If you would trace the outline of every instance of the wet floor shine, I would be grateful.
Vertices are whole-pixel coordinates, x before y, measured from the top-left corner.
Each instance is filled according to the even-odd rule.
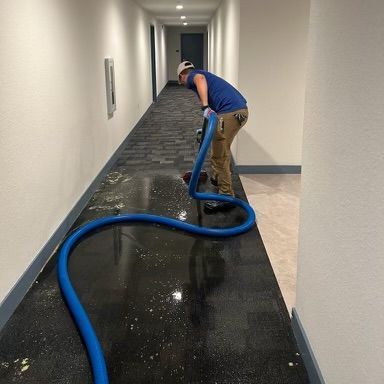
[[[257,228],[241,236],[224,239],[206,238],[151,224],[128,224],[104,228],[86,237],[72,252],[69,264],[70,276],[95,328],[105,354],[111,383],[188,383],[297,384],[309,382],[294,340],[287,311]],[[92,376],[85,349],[60,294],[56,272],[56,254],[42,272],[15,313],[0,334],[0,383],[92,383]],[[129,146],[96,192],[72,228],[96,218],[123,213],[150,213],[175,218],[198,225],[220,227],[237,225],[244,220],[244,212],[237,208],[229,212],[205,215],[200,203],[191,199],[180,176],[182,166],[187,170],[189,153],[185,153],[185,165],[177,155],[182,151],[176,147],[170,150],[169,163],[153,166],[153,157],[135,166]],[[185,90],[168,86],[155,109],[160,116],[167,108],[167,103]],[[172,122],[153,113],[136,140],[142,144],[146,126],[149,130],[158,120],[169,127]],[[180,108],[187,114],[194,100],[186,93]],[[245,200],[239,178],[234,176],[235,191]],[[212,190],[212,185],[200,185],[201,190]]]

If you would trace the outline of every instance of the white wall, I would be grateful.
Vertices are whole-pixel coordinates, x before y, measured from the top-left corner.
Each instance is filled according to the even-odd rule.
[[[0,191],[1,211],[0,234],[0,303],[5,297],[99,172],[151,103],[149,16],[131,0],[42,0],[32,1],[15,0],[0,3],[0,44],[3,55],[0,64],[0,177],[2,184]],[[104,59],[107,55],[115,58],[117,109],[113,118],[107,119],[105,87]],[[160,69],[158,79],[159,91],[165,84],[165,69]],[[159,64],[164,65],[164,43],[158,48]]]
[[[210,71],[221,77],[236,87],[238,82],[239,47],[240,9],[238,0],[223,0],[220,5],[210,23],[208,28],[209,40],[209,59],[208,63]]]
[[[166,41],[167,31],[165,26],[159,23],[153,18],[152,23],[155,27],[155,36],[156,40],[155,44],[156,52],[156,65],[157,87],[157,93],[159,94],[164,87],[167,83],[168,79],[167,72],[167,48]]]
[[[223,78],[235,87],[238,85],[239,55],[239,48],[240,8],[238,0],[223,0],[214,15],[208,27],[208,65],[209,71]],[[236,137],[231,147],[234,158],[236,158],[237,142]]]
[[[240,38],[238,87],[247,99],[250,112],[250,116],[245,129],[241,130],[238,136],[238,148],[235,160],[238,165],[301,165],[301,156],[305,77],[305,69],[307,34],[310,0],[240,0]]]
[[[384,2],[373,0],[312,0],[311,11],[308,77],[306,96],[303,153],[303,164],[296,309],[327,384],[384,384],[384,231],[384,176],[384,107]]]
[[[208,35],[206,26],[186,27],[179,27],[167,26],[167,45],[168,71],[168,80],[173,81],[178,81],[177,68],[181,61],[181,33],[204,33],[204,52],[203,59],[205,69],[207,66],[207,58],[208,54],[207,39],[207,35]]]

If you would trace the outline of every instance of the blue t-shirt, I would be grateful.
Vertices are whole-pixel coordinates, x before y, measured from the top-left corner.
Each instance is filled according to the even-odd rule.
[[[208,87],[208,101],[209,107],[219,114],[231,112],[248,107],[247,106],[247,102],[243,96],[230,84],[221,78],[209,72],[202,70],[194,70],[189,73],[187,80],[187,87],[198,94],[196,86],[193,81],[196,74],[201,74],[205,76]]]

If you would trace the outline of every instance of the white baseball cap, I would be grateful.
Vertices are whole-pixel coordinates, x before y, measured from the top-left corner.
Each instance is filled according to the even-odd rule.
[[[190,68],[194,69],[195,68],[193,64],[191,62],[187,61],[183,61],[183,62],[179,64],[177,71],[177,73],[178,77],[181,73],[183,71],[186,69]]]

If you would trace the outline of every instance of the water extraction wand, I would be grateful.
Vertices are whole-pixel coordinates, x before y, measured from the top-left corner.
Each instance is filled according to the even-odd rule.
[[[201,128],[196,131],[196,140],[199,144],[199,152],[201,149],[202,143],[203,143],[207,127],[208,121],[205,117],[203,123],[203,124],[202,128]],[[205,182],[208,178],[208,174],[204,169],[200,169],[198,181],[203,182]],[[192,171],[187,171],[182,177],[185,183],[189,183],[192,176]]]
[[[204,139],[201,143],[200,149],[194,166],[189,184],[189,193],[192,198],[200,200],[211,200],[229,202],[245,210],[248,218],[240,225],[228,228],[211,228],[203,227],[171,218],[149,214],[124,214],[100,218],[87,223],[76,230],[66,239],[61,248],[58,261],[58,281],[67,305],[74,319],[86,347],[92,369],[95,384],[108,384],[109,382],[106,364],[102,349],[88,316],[75,291],[69,278],[68,269],[68,261],[70,253],[80,240],[93,231],[103,227],[131,222],[146,222],[159,224],[199,235],[224,238],[245,233],[255,225],[255,214],[252,208],[246,202],[228,195],[222,195],[211,193],[203,193],[197,192],[197,186],[202,166],[217,126],[217,115],[213,112],[209,118]]]

